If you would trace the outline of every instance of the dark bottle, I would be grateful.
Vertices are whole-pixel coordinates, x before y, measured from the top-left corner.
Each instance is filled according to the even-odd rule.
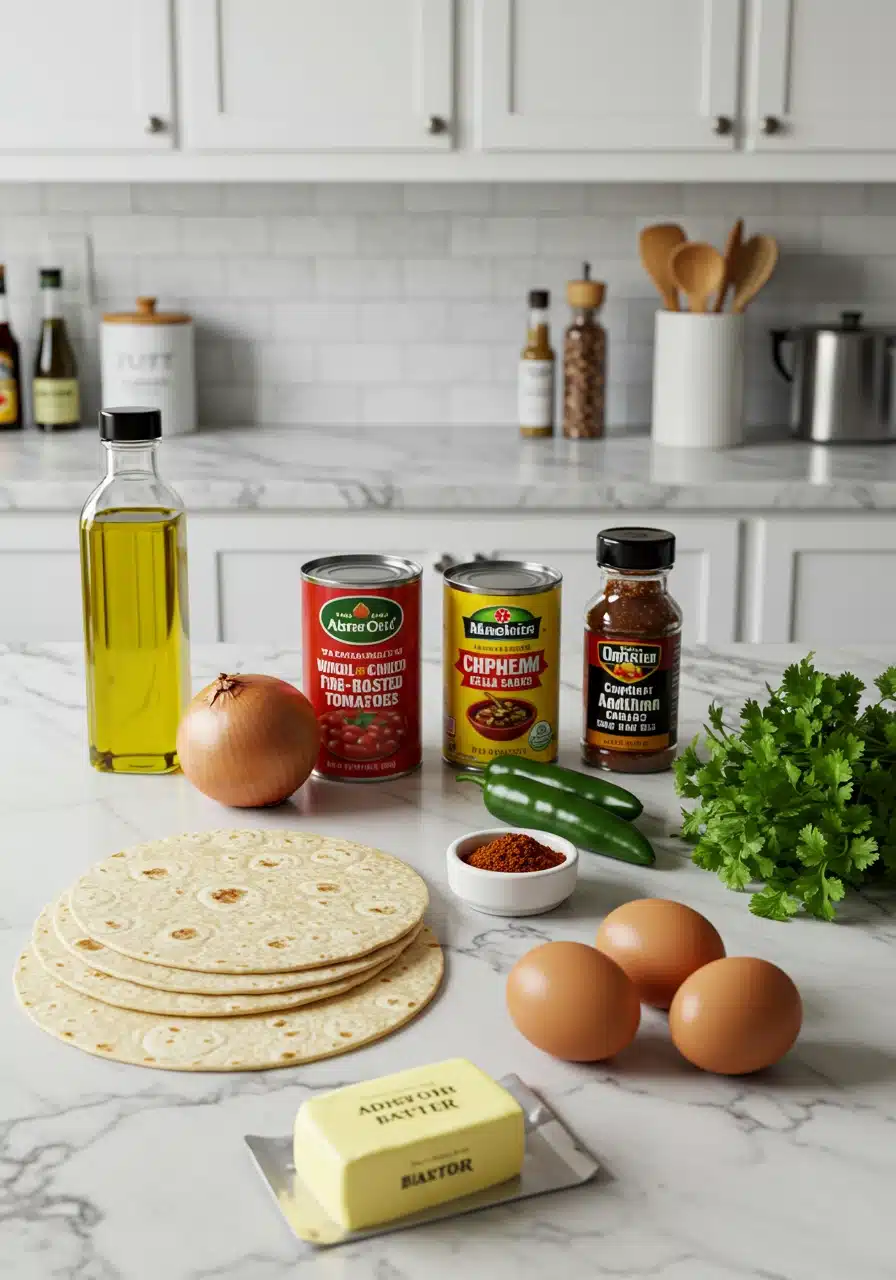
[[[33,390],[33,416],[35,427],[49,431],[80,427],[80,402],[77,364],[61,310],[62,273],[60,269],[40,269],[40,280],[43,316],[34,369]]]
[[[5,282],[5,267],[0,263],[0,430],[22,428],[22,405],[19,357],[19,347],[10,327]]]

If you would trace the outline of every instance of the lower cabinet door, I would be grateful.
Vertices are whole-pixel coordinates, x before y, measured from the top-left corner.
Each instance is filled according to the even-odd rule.
[[[0,643],[81,641],[82,637],[81,589],[77,518],[17,514],[0,517]]]

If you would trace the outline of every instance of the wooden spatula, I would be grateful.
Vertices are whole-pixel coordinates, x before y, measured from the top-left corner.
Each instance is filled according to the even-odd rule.
[[[716,314],[723,310],[725,299],[733,278],[735,260],[743,241],[743,234],[744,224],[743,219],[738,219],[733,225],[728,235],[724,252],[725,274],[713,309]]]
[[[773,236],[761,234],[752,237],[740,247],[735,260],[733,281],[735,291],[731,309],[735,313],[742,313],[768,281],[774,270],[778,260],[779,252],[777,240]]]
[[[642,229],[639,239],[639,247],[642,264],[658,290],[666,310],[679,311],[678,293],[670,272],[669,265],[672,252],[687,239],[684,230],[678,224],[655,224]]]
[[[720,288],[725,272],[724,260],[718,250],[708,243],[688,242],[681,245],[674,251],[670,260],[670,269],[677,288],[686,294],[690,310],[695,313],[706,313],[711,296]]]

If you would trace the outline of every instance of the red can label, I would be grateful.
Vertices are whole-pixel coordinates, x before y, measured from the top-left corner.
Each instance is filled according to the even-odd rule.
[[[317,774],[347,780],[375,780],[406,773],[421,763],[420,704],[420,580],[384,587],[347,588],[323,585],[303,580],[303,655],[304,691],[318,715],[322,732]]]

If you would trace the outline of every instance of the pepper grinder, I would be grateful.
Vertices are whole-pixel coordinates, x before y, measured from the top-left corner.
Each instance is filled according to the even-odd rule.
[[[572,318],[564,337],[564,355],[563,434],[568,438],[598,438],[604,434],[607,343],[606,331],[596,319],[596,313],[603,302],[606,289],[605,283],[591,280],[590,263],[584,262],[582,268],[582,278],[568,281],[567,298],[572,310]]]

